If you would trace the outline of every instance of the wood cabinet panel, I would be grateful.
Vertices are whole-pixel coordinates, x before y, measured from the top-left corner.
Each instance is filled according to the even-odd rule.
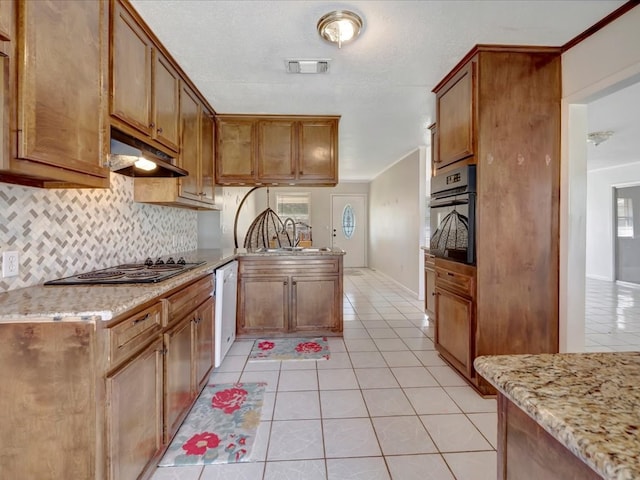
[[[239,281],[238,324],[238,333],[243,334],[269,332],[287,332],[289,325],[289,276],[276,276],[254,277],[240,276]]]
[[[106,150],[106,75],[105,54],[107,29],[107,1],[85,2],[42,2],[18,2],[19,16],[17,74],[17,108],[18,136],[16,157],[7,167],[14,174],[37,177],[44,181],[36,186],[108,186],[108,171],[102,164]]]
[[[10,41],[13,36],[14,8],[15,1],[13,0],[0,0],[0,41]]]
[[[164,389],[164,407],[165,443],[169,441],[177,431],[188,410],[195,396],[191,382],[192,376],[191,363],[192,335],[191,328],[192,318],[188,315],[174,327],[167,331],[164,335],[165,348],[164,367],[165,374]]]
[[[178,74],[170,63],[158,50],[154,50],[153,87],[153,106],[152,118],[155,119],[152,126],[154,138],[174,151],[179,151],[180,115],[180,79]]]
[[[318,182],[337,183],[337,121],[317,121],[307,120],[300,122],[298,170],[298,180],[303,183],[310,182]]]
[[[216,184],[252,185],[285,183],[289,184],[334,185],[338,182],[338,117],[287,116],[283,115],[219,115],[216,119],[217,144],[216,159]]]
[[[162,307],[160,301],[154,305],[108,329],[110,354],[110,365],[115,366],[121,361],[126,359],[151,339],[154,333],[159,332],[162,327]]]
[[[498,394],[498,480],[528,480],[532,478],[550,480],[598,480],[602,478],[569,450],[561,444],[532,419],[527,414],[501,394]]]
[[[250,183],[254,181],[255,169],[255,149],[256,121],[252,119],[222,118],[219,115],[216,119],[216,136],[217,140],[216,151],[216,183]]]
[[[181,113],[180,113],[182,125],[181,156],[181,167],[189,172],[188,176],[180,178],[180,196],[199,200],[199,169],[200,107],[198,99],[195,95],[189,88],[183,87],[181,94]]]
[[[291,329],[297,331],[311,330],[316,331],[321,330],[340,331],[339,316],[336,310],[340,304],[339,299],[341,295],[340,278],[333,275],[325,276],[292,276],[292,306]]]
[[[200,156],[200,179],[201,183],[200,190],[200,200],[215,206],[216,198],[215,175],[215,139],[214,134],[215,128],[213,115],[201,108],[201,130],[200,145],[201,149]]]
[[[162,374],[162,340],[158,336],[156,341],[129,362],[121,369],[107,377],[106,381],[108,402],[107,415],[108,420],[107,439],[108,458],[110,462],[108,479],[119,480],[127,478],[138,478],[149,462],[162,447]]]
[[[258,121],[258,138],[257,142],[258,150],[257,160],[258,174],[258,178],[264,181],[272,180],[277,181],[291,179],[295,179],[295,166],[296,146],[295,142],[296,124],[292,121]]]
[[[197,321],[193,323],[193,363],[194,383],[196,390],[196,396],[208,382],[209,375],[214,363],[214,297],[209,297],[196,311],[195,317]]]
[[[153,136],[152,103],[152,71],[153,43],[129,12],[125,9],[119,1],[113,2],[112,31],[111,98],[111,114],[149,137]]]
[[[455,363],[470,377],[472,372],[472,361],[474,357],[473,343],[474,325],[473,319],[474,313],[472,300],[443,289],[436,287],[436,313],[437,321],[435,333],[435,342],[441,354],[445,355],[450,362]]]
[[[425,311],[429,316],[431,320],[435,319],[435,269],[434,256],[425,252],[424,274],[425,276]]]
[[[475,133],[474,116],[474,92],[475,64],[472,60],[453,78],[448,82],[447,86],[438,92],[436,98],[436,104],[438,123],[438,136],[436,161],[437,168],[443,167],[468,157],[474,154],[474,137]]]

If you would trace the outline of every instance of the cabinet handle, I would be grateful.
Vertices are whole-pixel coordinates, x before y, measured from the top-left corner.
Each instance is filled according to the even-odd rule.
[[[162,355],[166,355],[168,352],[167,348],[166,347],[162,347],[162,348],[156,351]]]
[[[288,286],[288,282],[286,279],[284,282],[285,287],[287,284]]]
[[[151,128],[155,128],[155,123],[150,123],[149,127]]]
[[[163,133],[163,129],[164,128],[160,127],[156,130],[159,134]]]
[[[135,325],[144,321],[148,319],[150,315],[148,312],[145,316],[137,319],[132,322],[132,325]]]
[[[455,276],[455,274],[450,272],[447,272],[447,275],[450,276]]]
[[[437,294],[434,292],[432,292],[432,296],[435,296]]]
[[[297,285],[297,281],[292,281],[292,285],[295,286]]]

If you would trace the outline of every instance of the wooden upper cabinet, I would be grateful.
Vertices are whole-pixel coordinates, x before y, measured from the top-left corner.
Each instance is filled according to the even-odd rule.
[[[250,118],[223,118],[216,116],[216,182],[220,184],[228,183],[235,184],[253,183],[255,179],[255,134],[257,121]]]
[[[181,93],[181,110],[180,114],[182,126],[181,153],[180,157],[181,163],[181,167],[189,172],[188,176],[180,178],[180,195],[188,198],[199,199],[199,138],[200,134],[199,129],[200,103],[190,89],[184,87]]]
[[[156,45],[137,17],[119,1],[114,1],[111,23],[111,44],[112,48],[111,63],[111,113],[114,126],[146,142],[157,142],[163,147],[175,152],[179,151],[180,107],[180,76],[169,60]]]
[[[438,129],[438,138],[436,144],[435,164],[437,168],[441,168],[474,155],[474,140],[475,74],[475,62],[471,61],[454,76],[436,91],[436,105]]]
[[[295,156],[296,152],[295,135],[296,123],[292,121],[267,120],[258,122],[258,153],[257,157],[258,177],[265,181],[273,180],[278,181],[285,179],[295,179]]]
[[[15,3],[14,0],[0,0],[0,41],[7,41],[11,40],[13,36],[14,6]]]
[[[216,190],[215,183],[215,141],[214,134],[215,128],[213,115],[201,108],[200,117],[201,115],[200,128],[201,133],[200,142],[201,149],[200,156],[200,160],[201,172],[200,176],[201,184],[200,188],[201,200],[211,204],[215,204],[215,194]]]
[[[153,116],[154,120],[153,125],[155,139],[173,150],[178,151],[179,147],[180,117],[179,113],[180,109],[180,78],[178,74],[168,61],[158,50],[154,50],[153,87]]]
[[[15,183],[23,183],[20,178],[35,178],[35,182],[23,182],[30,185],[44,187],[109,187],[109,172],[103,165],[107,147],[106,125],[107,121],[106,86],[107,5],[106,0],[89,2],[18,2],[18,30],[16,67],[17,73],[8,83],[17,108],[17,144],[11,147],[13,154],[0,159],[0,174],[19,177]],[[7,81],[8,65],[4,61],[4,80]],[[2,14],[8,11],[6,2],[2,2]],[[17,78],[19,83],[14,88],[13,78]]]
[[[337,183],[337,121],[333,120],[321,121],[309,120],[300,122],[299,127],[298,179],[299,183]]]
[[[217,138],[216,183],[233,185],[288,184],[335,185],[338,181],[338,125],[339,117],[323,117],[231,115],[217,116],[216,126]]]
[[[116,1],[111,21],[112,25],[111,104],[111,114],[149,137],[152,135],[152,109],[151,104],[152,88],[151,84],[152,72],[153,45],[151,40],[121,3]]]

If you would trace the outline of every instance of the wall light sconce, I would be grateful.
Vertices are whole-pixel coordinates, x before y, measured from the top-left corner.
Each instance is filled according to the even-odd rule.
[[[587,142],[592,143],[597,146],[607,140],[613,135],[614,131],[600,131],[587,134]]]
[[[322,38],[331,43],[337,43],[339,48],[345,43],[352,41],[358,36],[363,26],[363,22],[360,16],[350,11],[343,10],[339,10],[328,13],[319,19],[317,26],[318,32]]]

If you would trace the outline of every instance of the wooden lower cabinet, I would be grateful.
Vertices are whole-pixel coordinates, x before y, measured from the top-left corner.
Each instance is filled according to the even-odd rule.
[[[136,479],[145,469],[151,460],[162,449],[163,439],[162,390],[163,392],[162,340],[159,335],[154,342],[106,379],[107,405],[107,455],[109,459],[109,471],[108,476],[109,480]]]
[[[215,302],[213,297],[209,297],[196,311],[196,321],[192,323],[193,367],[193,372],[195,376],[193,380],[197,393],[199,393],[208,381],[209,374],[214,364],[214,312]]]
[[[458,368],[470,376],[472,371],[473,351],[473,329],[474,306],[472,300],[443,289],[436,287],[436,310],[438,314],[438,321],[436,329],[435,340],[439,352]]]
[[[243,276],[239,277],[238,328],[238,333],[249,333],[258,334],[263,332],[274,333],[284,333],[288,332],[289,306],[289,276]]]
[[[498,480],[525,480],[534,479],[557,480],[577,479],[584,480],[597,480],[603,478],[547,432],[521,409],[502,394],[498,394]]]
[[[194,397],[191,378],[192,346],[192,334],[191,329],[192,321],[190,317],[185,317],[182,321],[165,333],[164,338],[166,351],[164,363],[165,375],[164,401],[165,407],[164,418],[165,430],[165,442],[173,437],[185,416]]]
[[[264,256],[258,255],[239,257],[239,280],[237,330],[238,335],[286,334],[301,332],[319,334],[339,334],[342,330],[342,256],[330,256],[314,257],[306,255],[288,255]]]
[[[434,256],[425,252],[424,274],[425,278],[425,311],[431,320],[435,320],[435,303],[436,299],[435,286],[435,269]]]

